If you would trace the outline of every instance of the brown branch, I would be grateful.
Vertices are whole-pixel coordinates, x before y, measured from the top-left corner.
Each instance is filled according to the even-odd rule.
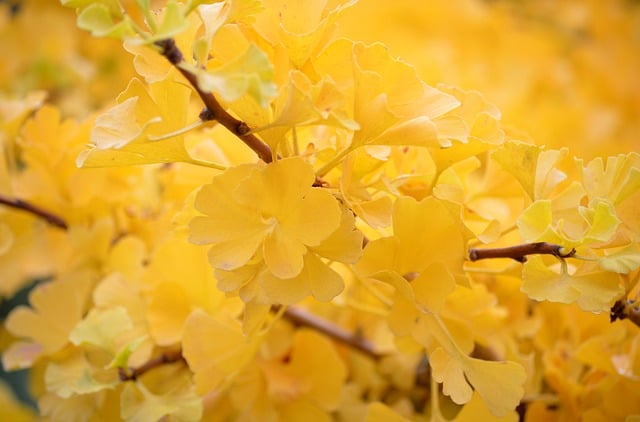
[[[128,372],[125,368],[119,368],[119,377],[121,381],[134,381],[145,373],[157,367],[168,364],[179,362],[186,362],[182,354],[181,350],[170,352],[166,352],[157,357],[150,360],[143,365],[137,368],[129,368]]]
[[[559,258],[566,258],[574,256],[577,250],[573,249],[565,253],[563,246],[545,242],[537,242],[535,243],[528,243],[509,247],[480,249],[476,248],[470,248],[468,257],[470,261],[475,261],[483,259],[504,258],[510,258],[522,263],[526,261],[526,255],[541,254],[553,255]]]
[[[357,334],[353,334],[329,321],[312,314],[298,307],[289,307],[284,311],[284,316],[288,321],[297,326],[301,326],[310,328],[327,336],[336,341],[361,352],[375,360],[379,360],[383,355],[377,352],[372,344],[368,340]]]
[[[69,229],[67,223],[60,217],[35,205],[21,199],[8,197],[0,194],[0,203],[13,208],[25,211],[43,219],[48,223],[63,230]]]
[[[640,309],[637,302],[632,300],[617,300],[611,309],[610,316],[610,320],[612,323],[618,320],[622,320],[627,319],[639,327],[640,327]]]
[[[200,115],[201,120],[215,120],[226,128],[240,139],[256,153],[260,159],[267,163],[272,161],[272,152],[268,145],[263,142],[253,134],[247,124],[237,119],[227,112],[220,104],[212,93],[204,91],[199,87],[196,75],[180,66],[184,61],[184,57],[173,39],[168,39],[155,42],[162,50],[162,54],[170,63],[176,67],[198,93],[206,108]]]

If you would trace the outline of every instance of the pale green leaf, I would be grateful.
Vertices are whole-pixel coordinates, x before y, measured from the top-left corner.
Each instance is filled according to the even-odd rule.
[[[214,91],[225,101],[230,102],[240,99],[243,95],[248,95],[254,99],[263,107],[267,107],[269,100],[276,95],[276,87],[272,80],[274,75],[273,68],[266,54],[256,46],[252,44],[243,54],[236,59],[214,70],[207,72],[198,72],[198,81],[200,88],[206,91]]]
[[[92,344],[115,354],[115,345],[117,337],[124,332],[133,328],[133,324],[124,306],[109,309],[92,309],[86,317],[78,323],[69,336],[69,340],[75,345],[86,344]]]
[[[626,274],[637,269],[640,265],[640,249],[636,243],[633,243],[617,251],[599,259],[600,266],[603,270],[617,273]]]
[[[586,241],[606,242],[614,235],[620,221],[617,217],[613,208],[610,204],[604,201],[600,201],[595,205],[595,209],[591,208],[587,209],[583,208],[585,216],[590,223],[590,228],[584,237]]]
[[[167,4],[163,14],[163,19],[157,31],[152,38],[158,40],[166,39],[174,37],[185,29],[187,25],[185,17],[180,9],[180,4],[173,0],[170,0]]]
[[[122,39],[133,33],[129,19],[125,16],[115,16],[119,19],[123,19],[118,22],[114,19],[113,12],[109,7],[101,3],[92,3],[82,10],[78,16],[77,22],[77,26],[90,32],[97,37],[112,37]]]
[[[139,123],[136,118],[136,110],[138,106],[138,97],[132,97],[113,107],[103,114],[97,117],[90,136],[91,141],[98,149],[121,148],[141,136],[148,125],[162,121],[159,115],[145,122]]]

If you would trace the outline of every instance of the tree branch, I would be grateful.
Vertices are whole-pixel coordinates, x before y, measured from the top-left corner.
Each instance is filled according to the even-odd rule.
[[[60,217],[31,203],[21,199],[8,197],[4,195],[0,194],[0,203],[13,208],[25,211],[43,219],[48,223],[63,230],[67,230],[69,225]]]
[[[475,261],[483,259],[504,258],[510,258],[522,263],[526,262],[526,255],[541,254],[553,255],[559,258],[566,258],[574,256],[577,252],[573,248],[567,252],[565,248],[559,245],[545,242],[537,242],[535,243],[529,243],[501,248],[488,248],[484,249],[472,248],[469,249],[468,257],[470,261]]]
[[[226,128],[235,135],[254,151],[260,159],[267,163],[272,161],[272,152],[268,145],[263,142],[253,134],[247,124],[237,119],[227,112],[220,104],[212,93],[204,91],[199,87],[196,75],[179,65],[184,62],[184,57],[173,39],[168,39],[155,42],[162,50],[162,54],[171,64],[175,66],[188,81],[196,91],[205,105],[206,109],[200,114],[200,118],[204,121],[209,120],[215,120]]]
[[[295,307],[289,307],[284,311],[284,316],[288,321],[297,326],[302,326],[310,328],[327,336],[336,341],[361,352],[375,360],[379,360],[383,355],[375,351],[374,347],[368,340],[357,334],[353,334],[334,324],[329,321],[307,312],[301,308]]]
[[[143,365],[137,368],[129,368],[128,372],[125,368],[119,368],[119,377],[121,381],[134,381],[145,373],[157,367],[167,364],[179,362],[186,362],[183,356],[181,350],[170,352],[166,352],[157,357],[150,360]]]
[[[640,309],[637,302],[633,300],[617,300],[611,309],[610,320],[612,323],[618,320],[628,319],[633,323],[639,327],[640,327]]]

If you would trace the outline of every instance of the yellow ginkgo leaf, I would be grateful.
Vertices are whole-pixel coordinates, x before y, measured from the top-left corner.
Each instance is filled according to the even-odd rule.
[[[587,232],[584,236],[584,241],[589,242],[606,242],[614,235],[620,221],[615,214],[613,206],[606,201],[596,201],[598,202],[593,202],[589,208],[579,208],[582,214],[589,223],[589,228]]]
[[[531,199],[535,199],[535,194],[534,190],[538,157],[543,148],[535,145],[520,142],[510,141],[505,143],[491,153],[491,157],[501,165],[505,170],[511,174],[518,180],[525,191]]]
[[[404,417],[394,411],[390,408],[384,404],[380,402],[372,402],[367,407],[366,422],[407,422],[411,420]]]
[[[453,354],[447,353],[444,348],[438,348],[430,355],[429,360],[435,380],[443,383],[443,393],[449,396],[456,404],[464,404],[470,401],[475,390],[487,406],[493,415],[500,417],[505,416],[507,412],[515,409],[524,394],[523,384],[526,378],[526,373],[521,365],[514,362],[507,362],[487,361],[469,357],[457,352]]]
[[[456,416],[456,422],[475,422],[480,420],[484,422],[518,422],[519,418],[518,413],[515,409],[507,412],[504,416],[496,416],[495,414],[491,413],[487,405],[483,400],[478,393],[474,392],[474,393],[471,399]]]
[[[80,349],[76,349],[63,360],[49,363],[46,368],[44,380],[48,391],[55,392],[59,397],[67,398],[77,394],[85,394],[94,393],[106,389],[114,389],[120,382],[117,369],[105,369],[93,366],[87,359],[84,352]]]
[[[575,273],[570,275],[566,269],[555,271],[549,267],[541,256],[531,256],[524,265],[522,275],[523,281],[521,290],[531,298],[540,301],[545,300],[554,302],[569,303],[577,302],[583,310],[595,312],[608,311],[615,300],[623,294],[623,288],[618,274],[600,270],[597,264],[592,262],[583,263]]]
[[[179,380],[175,380],[177,385],[170,391],[163,394],[155,394],[148,390],[143,383],[128,383],[121,393],[120,401],[121,405],[121,416],[125,421],[146,422],[152,422],[164,419],[168,419],[180,421],[196,421],[201,420],[203,409],[203,399],[196,394],[192,386],[184,386]]]
[[[438,383],[442,383],[443,393],[451,398],[457,404],[462,404],[466,403],[471,399],[473,392],[471,387],[465,378],[463,362],[447,353],[444,349],[439,347],[432,352],[429,357],[429,361],[432,371],[432,376]]]
[[[292,374],[304,384],[309,386],[306,395],[315,405],[326,411],[336,410],[342,399],[342,388],[347,376],[347,371],[345,365],[332,342],[325,337],[311,330],[297,330],[293,341],[291,357],[289,368]]]
[[[416,302],[425,311],[433,313],[438,313],[444,305],[447,296],[454,291],[456,287],[456,283],[455,279],[448,269],[441,262],[435,262],[430,265],[421,272],[418,277],[409,282]]]
[[[202,90],[216,92],[224,101],[233,102],[247,94],[265,109],[271,100],[276,94],[276,87],[273,81],[273,68],[266,54],[256,46],[252,44],[244,53],[234,60],[226,63],[220,67],[209,71],[197,71],[198,79],[198,84]]]
[[[125,15],[118,13],[114,16],[114,12],[119,12],[118,8],[109,8],[106,4],[99,2],[90,4],[82,9],[78,16],[77,23],[80,28],[90,31],[95,37],[112,37],[122,39],[133,34],[133,30],[129,18]]]
[[[627,274],[637,269],[640,265],[640,248],[637,243],[633,243],[618,250],[609,252],[605,257],[598,258],[600,266],[603,270],[623,274]]]
[[[109,309],[92,309],[90,313],[81,321],[76,325],[69,336],[69,340],[75,345],[90,344],[97,346],[113,355],[117,352],[116,343],[117,338],[124,332],[132,329],[133,325],[124,307],[116,307]]]
[[[120,148],[142,135],[146,127],[151,124],[161,121],[160,115],[145,122],[138,122],[136,118],[136,111],[138,104],[138,97],[132,97],[113,107],[105,114],[98,116],[91,134],[91,141],[95,144],[98,149]]]
[[[139,164],[178,162],[193,162],[185,148],[183,136],[178,133],[185,127],[187,107],[192,90],[180,83],[170,80],[163,80],[153,84],[147,89],[140,80],[133,78],[126,89],[118,98],[119,103],[106,113],[98,117],[91,136],[92,144],[77,157],[76,164],[80,167],[99,167],[122,166]],[[171,136],[174,132],[178,135]]]
[[[226,322],[214,318],[200,310],[196,310],[186,319],[182,343],[183,354],[194,374],[194,380],[197,394],[202,395],[218,387],[247,365],[256,352],[258,341],[256,337],[248,338],[243,335],[241,325],[234,322]]]
[[[537,200],[524,210],[518,218],[517,223],[521,236],[524,240],[529,242],[546,241],[552,243],[561,244],[566,247],[572,246],[567,239],[559,235],[554,229],[553,224],[552,201],[548,200]]]
[[[21,338],[26,338],[31,341],[32,347],[23,346],[3,353],[3,360],[7,369],[15,366],[6,364],[12,362],[22,362],[23,366],[27,364],[19,355],[13,357],[13,353],[29,352],[30,359],[36,358],[39,353],[49,355],[54,353],[67,344],[69,335],[84,313],[91,283],[87,282],[87,274],[80,273],[74,276],[41,284],[33,289],[29,296],[30,307],[20,306],[13,310],[5,322],[5,327],[14,335]],[[34,354],[34,348],[39,352]]]

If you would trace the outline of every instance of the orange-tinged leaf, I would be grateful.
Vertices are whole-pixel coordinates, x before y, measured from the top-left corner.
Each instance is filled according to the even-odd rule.
[[[149,330],[156,343],[161,346],[167,346],[179,342],[182,336],[184,323],[192,309],[188,299],[184,290],[180,284],[167,282],[159,284],[151,293],[148,312]]]
[[[323,336],[311,330],[298,330],[293,341],[290,369],[293,374],[309,383],[309,389],[306,395],[315,405],[326,411],[336,410],[341,401],[343,385],[346,379],[347,371],[344,363],[330,340]]]
[[[393,410],[384,404],[377,401],[372,403],[367,406],[366,422],[407,422],[411,420],[404,417],[397,413]]]

